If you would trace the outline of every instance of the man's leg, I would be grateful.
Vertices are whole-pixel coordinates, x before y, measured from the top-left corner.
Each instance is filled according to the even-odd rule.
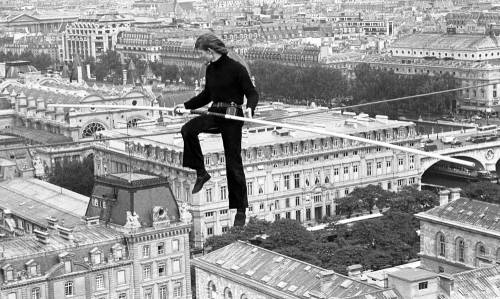
[[[226,163],[226,175],[228,184],[229,198],[229,209],[237,209],[234,225],[237,226],[244,226],[246,218],[245,212],[248,205],[246,182],[241,155],[241,149],[242,127],[240,122],[228,121],[221,127]]]
[[[203,186],[210,178],[210,176],[205,169],[203,154],[198,136],[201,133],[213,130],[216,125],[214,117],[206,115],[201,115],[190,120],[181,128],[181,132],[184,143],[183,162],[183,166],[196,170],[197,175],[197,179],[192,191],[193,194],[199,192]]]

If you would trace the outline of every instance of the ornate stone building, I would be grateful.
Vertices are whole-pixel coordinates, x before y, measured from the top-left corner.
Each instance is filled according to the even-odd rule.
[[[420,252],[422,266],[432,271],[452,274],[481,267],[488,267],[500,263],[500,240],[499,236],[500,226],[500,206],[496,204],[463,198],[459,198],[459,189],[451,191],[442,191],[440,195],[441,205],[430,210],[416,215],[420,222],[421,231]]]
[[[284,129],[277,127],[255,127],[244,130],[242,156],[246,174],[249,202],[248,215],[271,220],[283,218],[296,219],[304,223],[314,223],[326,216],[335,215],[335,199],[345,196],[357,186],[370,184],[380,184],[384,189],[395,190],[402,186],[420,183],[419,157],[405,153],[394,154],[393,150],[326,136],[313,136],[309,133]],[[225,159],[220,137],[216,135],[200,135],[205,158],[205,165],[212,178],[198,194],[192,195],[191,191],[196,177],[194,172],[181,166],[183,145],[178,126],[163,130],[164,135],[140,138],[141,134],[159,129],[129,128],[130,139],[111,143],[103,142],[95,145],[95,174],[122,172],[132,169],[156,174],[167,178],[177,199],[191,204],[194,220],[195,246],[201,246],[207,237],[227,231],[231,225],[234,211],[228,210],[228,193],[226,180]],[[331,111],[327,111],[309,116],[298,113],[290,114],[285,109],[278,112],[289,117],[284,121],[305,126],[327,126],[335,131],[416,148],[421,137],[416,135],[414,123],[389,120],[385,117],[370,118],[366,115],[340,114]],[[104,136],[119,136],[123,130],[103,131]],[[258,116],[266,107],[261,107],[257,111]],[[279,108],[268,107],[276,112]]]
[[[124,173],[97,178],[93,195],[90,199],[38,180],[11,179],[7,182],[1,182],[0,214],[3,231],[0,265],[0,297],[11,299],[31,298],[35,299],[84,298],[114,298],[119,299],[148,298],[191,298],[189,248],[190,214],[183,208],[179,208],[166,181],[157,177],[133,173]],[[40,192],[29,195],[30,190]]]
[[[83,59],[90,57],[96,58],[109,50],[114,50],[117,43],[118,35],[121,31],[130,31],[130,24],[132,20],[120,14],[103,13],[103,14],[88,15],[77,18],[79,20],[67,25],[63,35],[63,61],[72,61],[77,54]]]
[[[93,139],[99,131],[136,125],[142,121],[149,121],[156,122],[160,116],[159,112],[154,110],[148,111],[121,109],[116,109],[105,111],[88,108],[77,109],[73,108],[60,108],[48,107],[49,104],[88,104],[156,106],[160,105],[154,98],[147,96],[141,88],[135,89],[131,86],[118,86],[108,87],[95,85],[91,87],[84,84],[73,84],[54,78],[44,78],[39,81],[28,81],[24,84],[14,81],[6,81],[0,85],[0,90],[3,90],[0,97],[6,103],[10,103],[10,109],[4,110],[6,118],[0,122],[2,132],[19,136],[26,138],[30,143],[46,144]],[[87,156],[91,153],[91,143],[76,145],[67,145],[37,150],[45,166],[49,169],[57,162],[65,158],[81,158]],[[168,115],[163,115],[163,120],[168,119]]]

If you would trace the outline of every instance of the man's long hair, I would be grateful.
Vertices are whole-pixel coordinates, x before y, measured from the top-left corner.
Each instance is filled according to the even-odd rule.
[[[195,48],[207,51],[205,50],[211,49],[220,54],[227,54],[228,50],[225,45],[218,37],[211,33],[205,33],[198,37],[195,43]]]

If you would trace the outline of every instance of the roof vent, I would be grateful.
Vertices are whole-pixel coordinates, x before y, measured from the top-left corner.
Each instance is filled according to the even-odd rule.
[[[48,228],[51,229],[56,229],[56,225],[58,221],[58,219],[52,216],[48,217],[47,216],[48,224]]]

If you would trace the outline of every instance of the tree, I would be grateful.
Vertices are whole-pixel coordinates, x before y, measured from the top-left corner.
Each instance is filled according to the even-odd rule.
[[[500,185],[492,183],[485,181],[478,181],[480,182],[471,183],[465,186],[462,192],[462,195],[468,198],[487,202],[496,203],[500,203]]]
[[[94,184],[94,177],[93,156],[91,155],[82,161],[78,160],[70,161],[65,159],[63,163],[56,163],[54,170],[49,176],[49,182],[62,187],[83,195],[91,196]]]
[[[394,195],[394,197],[390,198],[388,202],[390,208],[392,209],[401,211],[407,213],[413,214],[425,211],[439,204],[439,200],[438,195],[430,191],[426,190],[420,191],[413,186],[404,186],[402,190]]]
[[[337,204],[336,208],[339,214],[344,215],[346,215],[348,219],[349,218],[351,217],[353,213],[357,212],[361,212],[363,207],[363,204],[361,200],[350,196],[346,196],[337,200]]]
[[[385,202],[387,198],[392,197],[392,192],[385,190],[379,185],[370,185],[363,187],[357,187],[348,195],[354,199],[360,200],[363,208],[369,211],[370,214],[372,214],[372,210],[378,201]]]

